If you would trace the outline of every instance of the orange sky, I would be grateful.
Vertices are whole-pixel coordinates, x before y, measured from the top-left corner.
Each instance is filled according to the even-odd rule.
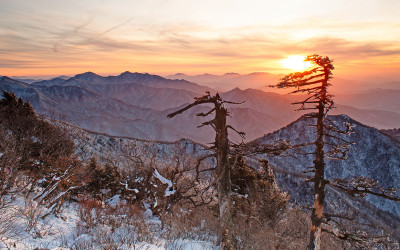
[[[2,0],[0,7],[0,75],[16,76],[43,75],[71,75],[87,71],[105,75],[119,73],[124,71],[145,72],[164,75],[179,72],[190,74],[212,73],[219,74],[227,72],[247,73],[256,72],[287,73],[291,71],[282,67],[281,60],[291,55],[306,55],[316,53],[334,58],[335,75],[351,78],[394,80],[400,75],[400,19],[398,15],[400,0],[362,0],[342,1],[292,0],[270,1],[252,0],[242,1],[236,0],[204,1],[180,0],[113,1],[109,0],[62,1],[46,0],[25,1],[19,0]]]

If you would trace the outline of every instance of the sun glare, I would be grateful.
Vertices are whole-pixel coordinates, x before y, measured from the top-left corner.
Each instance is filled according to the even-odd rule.
[[[298,55],[293,55],[281,60],[281,65],[286,68],[299,71],[304,70],[312,65],[310,62],[304,62],[305,57]]]

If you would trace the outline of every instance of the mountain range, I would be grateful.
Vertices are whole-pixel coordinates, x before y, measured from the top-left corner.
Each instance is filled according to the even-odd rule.
[[[222,92],[225,92],[237,87],[237,88],[246,89],[250,86],[255,89],[268,90],[268,85],[272,85],[277,82],[282,75],[277,75],[271,74],[264,72],[257,72],[249,74],[244,75],[231,72],[233,73],[227,73],[223,75],[206,74],[198,75],[188,75],[181,73],[166,76],[167,79],[181,79],[197,83],[206,86],[210,87]]]
[[[126,72],[116,76],[110,76],[104,77],[91,72],[87,72],[69,78],[64,76],[51,79],[28,83],[6,77],[0,77],[0,90],[10,91],[30,102],[37,112],[53,119],[62,120],[89,130],[116,136],[125,136],[143,139],[149,139],[165,141],[172,141],[185,137],[203,143],[212,142],[214,137],[212,129],[207,127],[197,128],[205,119],[194,115],[208,110],[208,106],[198,106],[172,119],[165,118],[168,114],[194,101],[194,97],[202,96],[207,92],[216,93],[215,85],[204,86],[182,79],[167,79],[156,75]],[[294,95],[273,93],[251,88],[241,89],[236,87],[228,91],[220,93],[223,99],[236,102],[245,102],[240,105],[227,105],[231,115],[228,122],[238,130],[246,132],[248,140],[253,140],[286,125],[301,116],[302,112],[296,112],[291,103],[305,97]],[[331,114],[345,114],[365,124],[381,129],[389,129],[396,128],[400,122],[400,103],[396,97],[400,90],[382,90],[376,91],[366,91],[356,94],[338,94],[334,97],[338,104],[336,109],[332,110]],[[236,79],[240,83],[249,86],[256,80],[271,78],[271,85],[276,76],[265,73],[256,73],[248,75],[242,75],[231,73],[221,77],[225,79]],[[218,81],[218,76],[210,75],[202,75],[209,81]],[[239,137],[232,133],[232,139],[238,141]]]
[[[285,75],[279,74],[272,74],[265,72],[257,72],[248,74],[228,73],[221,75],[210,74],[190,75],[179,73],[165,76],[169,79],[181,79],[193,82],[224,92],[228,91],[236,87],[243,89],[252,88],[262,90],[268,92],[285,93],[289,92],[285,90],[272,89],[268,86],[274,85]],[[379,88],[400,90],[400,82],[396,81],[386,82],[378,82],[370,80],[369,82],[333,77],[331,80],[332,85],[329,90],[334,94],[355,94],[375,89],[379,86]]]

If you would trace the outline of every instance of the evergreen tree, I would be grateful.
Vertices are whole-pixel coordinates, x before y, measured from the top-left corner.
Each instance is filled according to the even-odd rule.
[[[317,119],[315,125],[317,138],[315,142],[314,163],[314,178],[311,180],[314,184],[314,203],[311,216],[312,224],[310,235],[309,249],[320,249],[321,239],[321,228],[323,216],[323,209],[325,197],[325,165],[324,138],[326,131],[325,123],[324,121],[329,111],[333,106],[332,94],[331,96],[327,90],[330,85],[329,81],[331,78],[333,67],[332,61],[328,57],[324,57],[317,55],[307,56],[304,61],[312,62],[313,66],[311,70],[289,74],[282,79],[275,87],[282,88],[294,87],[298,89],[291,93],[305,92],[309,95],[304,101],[294,103],[302,106],[298,110],[316,110],[316,112],[308,115],[309,118]]]
[[[328,184],[345,192],[353,196],[364,196],[370,194],[394,201],[400,201],[398,194],[399,190],[391,188],[381,188],[376,181],[363,177],[344,179],[337,179],[329,180],[325,178],[325,159],[341,160],[346,159],[351,143],[345,138],[353,132],[351,123],[344,123],[340,128],[332,123],[329,123],[327,117],[328,113],[334,106],[333,96],[329,94],[328,89],[332,76],[333,64],[329,57],[323,57],[315,54],[304,58],[313,65],[311,69],[303,72],[298,72],[290,74],[281,79],[279,83],[272,87],[285,88],[298,88],[291,93],[306,93],[307,97],[302,101],[293,103],[300,106],[299,110],[315,110],[315,112],[303,116],[314,121],[316,140],[312,143],[314,146],[314,165],[311,171],[315,175],[309,181],[314,183],[314,202],[311,217],[311,224],[310,238],[308,249],[321,249],[321,239],[322,225],[324,217],[329,221],[334,217],[341,217],[336,215],[328,215],[324,212],[325,192],[325,185]],[[350,233],[337,233],[338,230],[329,231],[325,229],[325,231],[329,232],[342,239],[359,242],[365,240],[365,235],[358,235]],[[292,145],[292,148],[297,147]]]
[[[18,187],[25,190],[27,198],[32,193],[36,187],[41,187],[41,192],[35,194],[34,200],[40,204],[47,204],[47,206],[55,208],[54,204],[60,202],[63,196],[59,192],[67,193],[73,184],[72,181],[73,169],[79,165],[73,154],[74,150],[74,144],[63,131],[38,117],[29,103],[24,102],[21,98],[17,98],[13,93],[3,92],[3,98],[0,99],[0,151],[2,155],[0,159],[0,192],[3,197],[13,187]]]

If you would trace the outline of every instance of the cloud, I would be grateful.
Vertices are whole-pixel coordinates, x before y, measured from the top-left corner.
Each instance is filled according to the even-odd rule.
[[[102,69],[108,67],[111,60],[113,65],[120,65],[120,71],[128,70],[124,66],[132,64],[138,67],[149,67],[145,71],[150,72],[154,69],[175,68],[174,71],[184,71],[186,67],[193,71],[240,71],[244,72],[274,70],[281,66],[276,62],[291,54],[297,54],[304,55],[316,53],[327,55],[344,64],[351,60],[370,61],[378,60],[383,61],[400,55],[400,47],[396,42],[379,40],[371,41],[347,38],[335,31],[346,30],[343,23],[334,22],[330,23],[318,23],[309,34],[319,34],[317,31],[326,27],[335,32],[303,38],[293,38],[293,32],[302,33],[308,31],[302,25],[258,26],[244,26],[221,30],[217,28],[188,24],[151,24],[143,26],[133,22],[132,16],[108,28],[99,25],[95,16],[87,16],[86,18],[63,23],[57,22],[53,24],[43,22],[28,24],[19,23],[13,28],[9,24],[0,28],[0,54],[3,60],[0,67],[4,69],[21,68],[59,68],[62,74],[62,69],[71,66],[78,67],[82,65],[99,65],[103,62]],[[314,22],[309,20],[303,24],[306,28]]]
[[[114,30],[116,30],[121,27],[127,24],[133,20],[133,17],[130,17],[130,18],[123,22],[110,28],[106,30],[102,33],[100,34],[101,36],[106,34]]]
[[[35,60],[28,60],[26,59],[22,60],[12,59],[8,59],[6,60],[1,60],[0,63],[0,68],[7,68],[11,67],[16,68],[37,67],[41,67],[40,66]]]
[[[318,38],[309,39],[299,42],[294,48],[298,50],[321,52],[328,55],[337,56],[342,58],[353,59],[365,59],[374,57],[395,56],[400,55],[400,47],[396,43],[386,42],[376,41],[378,42],[364,41],[352,41],[340,38],[324,37],[316,37]],[[294,47],[289,45],[285,47],[289,49]]]
[[[93,18],[90,18],[84,22],[74,27],[71,28],[73,29],[66,29],[65,31],[61,32],[60,31],[56,32],[58,38],[53,44],[52,49],[53,47],[53,52],[59,52],[58,47],[62,44],[69,38],[79,36],[79,32],[83,29],[89,25],[93,22]]]

